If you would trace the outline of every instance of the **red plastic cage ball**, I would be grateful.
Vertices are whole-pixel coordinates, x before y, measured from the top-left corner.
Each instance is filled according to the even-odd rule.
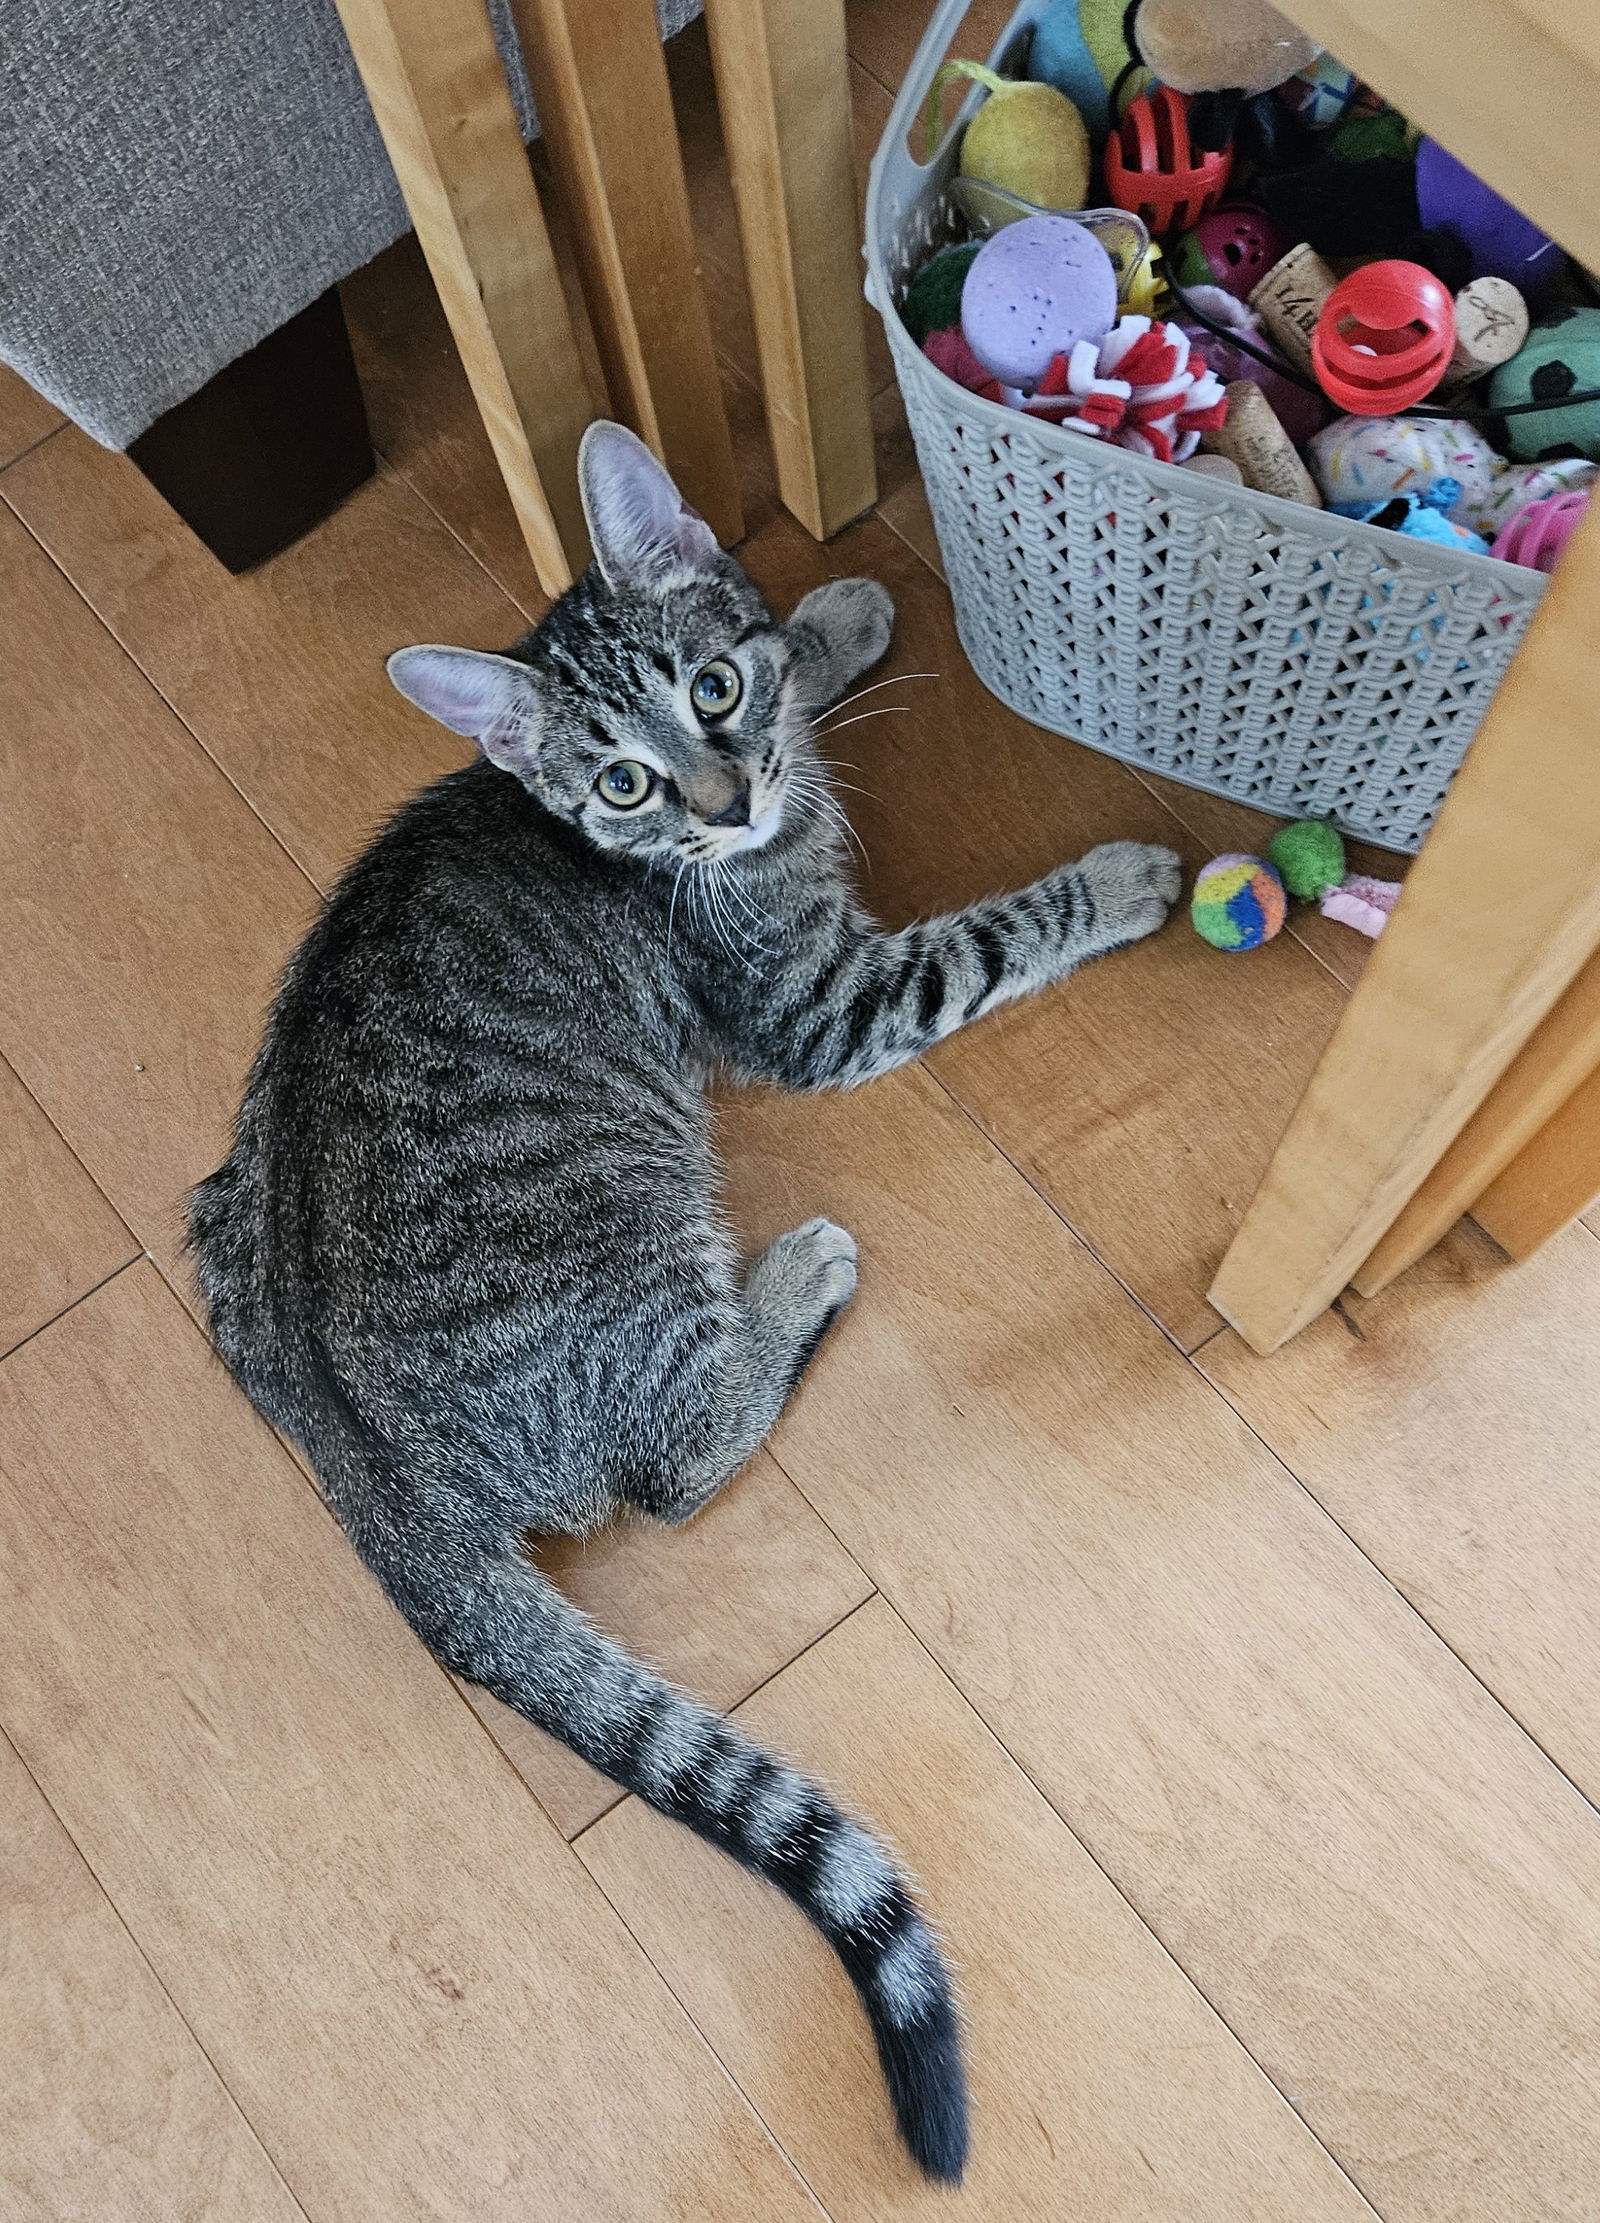
[[[1414,406],[1437,387],[1449,366],[1455,343],[1454,302],[1442,282],[1422,266],[1397,259],[1370,264],[1345,277],[1324,302],[1312,339],[1312,367],[1325,392],[1340,407],[1356,415],[1387,416]]]
[[[1227,185],[1232,165],[1232,149],[1198,151],[1190,140],[1188,96],[1164,85],[1133,100],[1107,144],[1104,160],[1107,191],[1113,204],[1140,216],[1154,235],[1193,227],[1215,208]]]

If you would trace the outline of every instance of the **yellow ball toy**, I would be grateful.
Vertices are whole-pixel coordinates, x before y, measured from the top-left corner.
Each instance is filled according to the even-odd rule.
[[[998,185],[1044,211],[1076,211],[1086,204],[1091,150],[1087,128],[1072,102],[1052,86],[1037,82],[1005,79],[978,63],[960,59],[946,64],[934,81],[925,115],[929,154],[938,141],[944,87],[958,77],[986,85],[990,95],[965,128],[958,164],[959,173]]]

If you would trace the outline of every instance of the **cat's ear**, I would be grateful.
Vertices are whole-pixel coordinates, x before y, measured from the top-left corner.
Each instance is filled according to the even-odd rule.
[[[528,666],[505,656],[450,646],[421,645],[398,650],[387,660],[387,671],[398,691],[419,708],[455,732],[474,739],[493,762],[512,772],[525,771],[532,761],[538,745],[538,701]]]
[[[579,453],[580,485],[596,561],[609,586],[659,592],[714,572],[720,552],[711,528],[685,502],[666,471],[643,442],[621,425],[598,420],[585,431]]]

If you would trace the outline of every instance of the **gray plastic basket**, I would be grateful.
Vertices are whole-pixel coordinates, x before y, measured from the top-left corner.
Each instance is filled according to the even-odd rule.
[[[882,315],[940,542],[963,648],[989,689],[1024,718],[1138,766],[1283,816],[1329,818],[1347,833],[1402,852],[1418,849],[1546,583],[1539,574],[1487,558],[1464,555],[1162,465],[972,396],[939,373],[903,328],[895,305],[928,252],[956,232],[945,202],[961,123],[982,97],[974,90],[928,165],[913,159],[907,139],[970,0],[942,0],[914,57],[872,165],[867,203],[867,295]],[[1023,0],[989,59],[995,68],[1021,67],[1027,35],[1047,0]]]

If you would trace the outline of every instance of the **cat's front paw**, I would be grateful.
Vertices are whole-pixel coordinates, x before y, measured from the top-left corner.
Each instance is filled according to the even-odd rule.
[[[1089,931],[1096,942],[1108,947],[1121,946],[1157,931],[1181,893],[1183,878],[1182,860],[1174,850],[1158,845],[1122,841],[1102,844],[1087,854],[1076,868],[1094,903],[1094,922]]]

